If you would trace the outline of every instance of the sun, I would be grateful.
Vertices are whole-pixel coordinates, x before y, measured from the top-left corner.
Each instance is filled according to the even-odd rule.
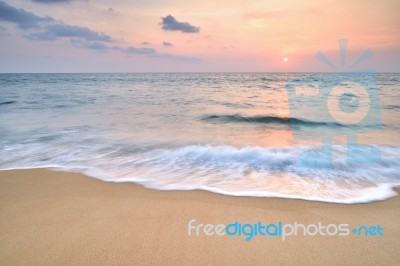
[[[288,58],[284,57],[286,58],[283,58],[283,62],[285,63],[288,62]]]

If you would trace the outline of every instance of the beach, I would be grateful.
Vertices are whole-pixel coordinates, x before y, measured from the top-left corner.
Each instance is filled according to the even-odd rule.
[[[0,266],[27,265],[286,265],[400,265],[400,15],[400,1],[327,1],[323,4],[313,0],[297,1],[242,1],[178,1],[0,0]]]
[[[398,223],[400,216],[400,198],[396,197],[383,201],[350,205],[275,198],[237,197],[223,195],[202,191],[160,191],[148,189],[131,183],[111,183],[87,177],[81,174],[38,169],[0,171],[0,205],[2,211],[0,217],[0,265],[7,265],[166,265],[227,265],[231,264],[250,265],[399,265],[400,229]],[[271,222],[300,223],[349,224],[353,226],[383,226],[383,236],[291,236],[284,240],[278,237],[258,236],[247,242],[244,237],[188,235],[188,221],[196,219],[196,223],[227,224],[237,221],[243,223]]]

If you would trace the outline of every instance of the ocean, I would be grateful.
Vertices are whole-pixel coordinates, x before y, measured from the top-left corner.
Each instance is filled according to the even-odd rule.
[[[381,200],[397,195],[392,189],[400,184],[400,74],[368,74],[266,73],[116,73],[112,74],[0,74],[0,169],[50,168],[56,170],[78,172],[109,182],[133,182],[149,188],[163,190],[204,190],[233,196],[278,197],[349,204]],[[326,117],[327,102],[316,95],[308,102],[296,101],[287,89],[291,81],[304,81],[306,87],[315,88],[317,84],[330,84],[336,80],[373,80],[377,84],[372,89],[377,96],[363,104],[375,104],[370,120],[347,125]],[[303,154],[327,144],[331,147],[332,159],[329,167],[317,157],[310,165],[304,165],[299,160]],[[352,152],[361,162],[349,162],[349,134],[355,143],[367,144],[374,149],[365,149],[355,146]],[[349,81],[344,87],[351,88],[353,83]],[[354,101],[347,99],[352,108]]]

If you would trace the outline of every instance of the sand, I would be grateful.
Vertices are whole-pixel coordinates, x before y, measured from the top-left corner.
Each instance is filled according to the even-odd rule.
[[[158,191],[127,183],[108,183],[78,174],[35,169],[6,171],[0,172],[0,229],[0,265],[193,265],[400,265],[400,198],[396,197],[385,201],[366,204],[344,205],[283,199],[266,198],[232,197],[201,191]],[[283,241],[278,237],[255,237],[249,242],[243,237],[215,236],[188,236],[188,222],[195,218],[197,223],[227,224],[236,221],[243,223],[269,222],[300,223],[347,223],[352,226],[369,225],[379,225],[384,228],[383,236],[297,236],[290,237]]]

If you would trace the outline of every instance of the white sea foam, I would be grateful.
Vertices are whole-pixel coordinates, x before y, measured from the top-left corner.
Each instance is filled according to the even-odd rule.
[[[164,190],[205,190],[217,193],[235,196],[274,197],[291,198],[349,204],[382,200],[396,195],[392,188],[400,185],[400,173],[399,149],[395,147],[379,147],[382,152],[382,160],[373,164],[361,165],[348,165],[344,159],[346,150],[344,146],[336,145],[333,150],[335,159],[332,168],[305,168],[298,164],[298,156],[304,151],[312,149],[305,146],[294,146],[286,148],[237,147],[229,146],[193,145],[179,147],[159,148],[122,147],[117,148],[103,146],[66,151],[43,144],[32,144],[30,146],[20,145],[3,147],[0,155],[8,154],[8,159],[0,165],[2,169],[47,168],[79,172],[109,182],[131,182],[141,184],[149,188]]]

